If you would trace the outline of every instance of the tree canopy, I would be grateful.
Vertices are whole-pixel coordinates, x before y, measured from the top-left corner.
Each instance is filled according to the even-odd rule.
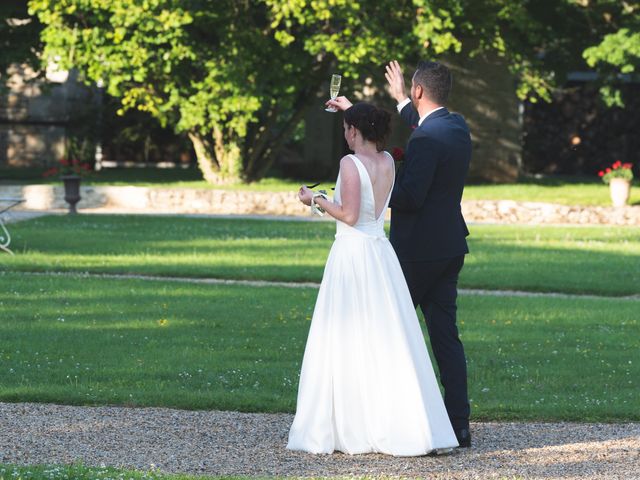
[[[602,86],[601,91],[606,102],[610,105],[622,106],[624,103],[619,90],[615,88],[615,82],[620,80],[621,75],[634,76],[640,66],[640,3],[623,1],[618,3],[615,16],[608,12],[602,15],[607,23],[611,25],[611,32],[606,34],[598,44],[587,48],[584,52],[584,56],[589,66],[599,68],[604,74],[605,85]]]
[[[40,38],[40,33],[42,26],[36,17],[29,15],[26,1],[14,0],[3,0],[0,4],[0,80],[3,79],[9,67],[14,64],[28,64],[37,68],[39,62],[38,55],[43,49]],[[0,86],[0,91],[4,85],[4,81]]]
[[[123,110],[134,108],[149,112],[162,123],[190,136],[204,177],[213,182],[259,179],[268,170],[280,146],[291,134],[309,105],[323,101],[316,96],[332,72],[342,73],[357,90],[372,72],[382,79],[382,66],[391,59],[414,63],[418,58],[433,58],[462,51],[473,54],[489,51],[497,52],[519,78],[518,94],[523,98],[547,98],[566,69],[584,65],[583,50],[590,65],[628,70],[637,66],[637,35],[631,27],[638,18],[637,10],[618,0],[483,0],[287,0],[29,0],[30,11],[43,23],[43,59],[54,58],[65,68],[76,67],[88,82],[102,82],[110,95],[121,99]],[[610,56],[611,49],[619,50],[619,42],[627,42],[620,60]]]

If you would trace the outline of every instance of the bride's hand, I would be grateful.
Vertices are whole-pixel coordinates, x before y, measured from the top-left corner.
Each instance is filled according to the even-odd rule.
[[[346,110],[352,106],[352,103],[344,96],[340,96],[333,99],[328,100],[325,105],[328,107],[333,107],[337,109],[342,111]]]
[[[299,200],[304,204],[308,206],[312,205],[311,204],[313,193],[309,188],[304,185],[299,189],[298,196]]]

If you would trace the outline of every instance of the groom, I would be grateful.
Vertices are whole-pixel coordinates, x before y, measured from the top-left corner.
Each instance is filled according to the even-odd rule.
[[[414,129],[408,141],[403,164],[398,173],[390,201],[391,215],[390,240],[399,259],[415,306],[420,305],[425,317],[433,352],[439,368],[441,382],[444,388],[444,402],[460,447],[470,447],[469,415],[470,409],[468,400],[466,362],[463,346],[459,338],[456,322],[457,281],[468,249],[466,239],[469,234],[460,207],[464,184],[471,157],[471,141],[468,127],[460,115],[450,113],[445,107],[452,84],[451,74],[446,66],[435,62],[420,62],[412,78],[410,97],[406,96],[404,80],[399,63],[393,61],[386,68],[386,77],[401,117]],[[344,96],[327,102],[344,111],[352,105]]]
[[[401,116],[408,124],[415,127],[408,141],[404,162],[398,173],[390,202],[391,214],[390,240],[400,261],[415,306],[419,305],[424,314],[433,352],[439,368],[441,382],[444,388],[444,402],[460,447],[470,447],[469,417],[470,409],[468,400],[466,362],[463,346],[459,338],[456,322],[457,281],[468,249],[466,239],[469,233],[462,215],[460,204],[471,157],[471,142],[469,130],[462,116],[450,113],[445,107],[452,84],[452,77],[447,67],[437,62],[420,62],[412,78],[410,98],[406,96],[404,80],[399,64],[394,61],[387,66],[385,75]]]

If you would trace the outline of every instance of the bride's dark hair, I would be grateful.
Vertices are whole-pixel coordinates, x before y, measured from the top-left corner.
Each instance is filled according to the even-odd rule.
[[[378,151],[383,149],[387,138],[391,131],[390,125],[391,117],[390,113],[371,104],[364,102],[358,102],[344,112],[344,120],[347,125],[353,126],[360,131],[364,139],[375,143]]]

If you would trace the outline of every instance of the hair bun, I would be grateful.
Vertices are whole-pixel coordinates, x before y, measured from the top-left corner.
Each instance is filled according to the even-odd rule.
[[[347,124],[353,126],[360,131],[364,139],[376,143],[376,146],[379,151],[383,149],[386,139],[390,133],[390,127],[391,115],[386,111],[366,102],[360,102],[345,110],[344,119]]]

